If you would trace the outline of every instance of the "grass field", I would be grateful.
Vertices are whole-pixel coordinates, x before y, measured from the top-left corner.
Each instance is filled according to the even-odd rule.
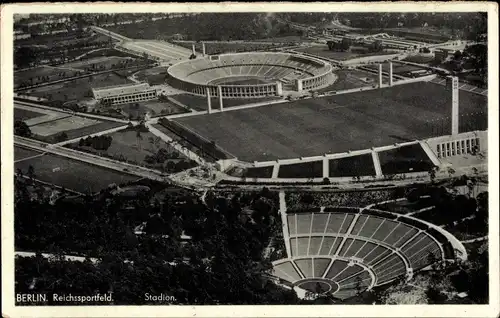
[[[421,144],[416,144],[380,152],[378,154],[383,175],[428,171],[435,166],[420,145]]]
[[[315,178],[322,177],[323,167],[323,161],[313,161],[315,162],[300,163],[288,165],[279,165],[278,178]]]
[[[377,75],[362,71],[358,70],[338,70],[334,72],[337,77],[336,81],[331,85],[322,89],[318,90],[319,93],[323,92],[334,91],[338,91],[356,88],[361,87],[372,86],[377,80]]]
[[[72,101],[76,101],[93,96],[92,95],[91,88],[95,88],[132,83],[133,82],[124,77],[119,76],[113,73],[107,73],[105,74],[95,75],[87,77],[47,86],[34,89],[26,93],[29,95],[46,98],[50,100]]]
[[[428,123],[434,119],[448,116],[451,111],[449,105],[450,94],[445,87],[432,83],[418,82],[387,88],[304,100],[228,112],[182,118],[176,120],[216,143],[242,160],[268,160],[335,153],[393,144],[393,143],[430,137],[438,133]],[[484,96],[466,92],[460,92],[460,110],[465,113],[470,112],[487,111],[487,102]],[[441,133],[449,131],[449,125]]]
[[[336,159],[329,160],[329,177],[343,177],[360,176],[364,176],[375,175],[375,170],[371,154],[367,154],[365,155],[355,156]]]
[[[140,71],[135,74],[137,75],[135,75],[138,80],[147,82],[150,85],[157,85],[164,84],[166,79],[167,73],[167,67],[155,67],[149,69]]]
[[[404,61],[422,64],[430,63],[430,62],[434,61],[435,57],[431,55],[431,56],[416,55],[414,56],[409,56],[402,60]]]
[[[393,73],[396,74],[404,74],[409,72],[416,71],[425,70],[425,68],[415,66],[411,65],[406,65],[395,63],[393,63]],[[373,70],[378,72],[378,64],[371,64],[364,67],[366,67]],[[389,63],[383,63],[383,71],[385,72],[389,72]]]
[[[190,94],[181,94],[177,95],[171,96],[171,98],[193,109],[201,111],[207,110],[207,101],[206,97],[192,95]],[[264,101],[281,99],[281,97],[267,97],[263,98],[231,99],[223,99],[223,107],[231,107],[253,103],[262,102]],[[219,103],[218,98],[212,98],[211,101],[212,109],[219,109]]]
[[[21,160],[34,156],[41,154],[41,152],[34,150],[17,146],[14,146],[14,161]]]
[[[376,55],[395,54],[392,52],[385,52],[369,53],[347,52],[338,52],[329,50],[327,45],[322,46],[313,46],[305,48],[295,49],[299,52],[303,52],[323,57],[331,59],[343,61],[355,58],[362,57],[372,56]]]
[[[184,108],[168,101],[151,100],[143,102],[118,105],[118,107],[125,113],[127,117],[130,116],[135,119],[138,118],[143,118],[148,111],[152,117],[163,115],[169,115],[187,112]]]
[[[72,145],[72,147],[82,150],[118,160],[144,165],[154,168],[164,168],[168,162],[172,162],[174,164],[179,164],[177,162],[189,160],[180,154],[172,147],[168,145],[162,140],[149,132],[144,132],[140,134],[140,137],[137,136],[136,131],[128,130],[124,130],[109,134],[108,136],[112,137],[111,146],[105,151],[96,150],[91,147],[79,147],[77,142]],[[150,164],[146,163],[145,156],[151,156],[156,154],[160,148],[167,150],[167,152],[171,154],[175,153],[175,158],[168,159],[162,164]]]
[[[139,177],[126,174],[66,158],[50,154],[34,158],[15,163],[15,169],[20,169],[26,174],[30,165],[34,167],[35,179],[65,187],[65,188],[85,193],[94,193],[104,188],[113,183],[120,184],[133,181],[139,179]]]
[[[78,70],[73,70],[60,67],[41,66],[36,68],[25,70],[18,71],[14,73],[14,87],[18,87],[22,83],[24,82],[29,85],[34,85],[47,82],[54,81],[75,76]],[[47,76],[49,77],[49,80],[43,79],[41,78]]]
[[[125,124],[109,121],[96,121],[89,119],[76,116],[74,116],[48,122],[38,125],[29,127],[34,134],[33,138],[39,140],[50,143],[56,142],[55,138],[59,133],[65,132],[69,139],[72,139],[113,128],[124,125]]]
[[[123,57],[119,57],[112,56],[108,57],[96,57],[90,58],[68,63],[61,65],[61,67],[65,67],[84,70],[88,68],[92,68],[93,67],[97,70],[104,66],[105,69],[110,69],[114,64],[116,68],[116,66],[127,61],[133,60],[134,59]]]
[[[25,109],[23,109],[16,107],[14,109],[14,119],[15,121],[19,121],[19,120],[23,121],[42,116],[45,114],[32,111]]]

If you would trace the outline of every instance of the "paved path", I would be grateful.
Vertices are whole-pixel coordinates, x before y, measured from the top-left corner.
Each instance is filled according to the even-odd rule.
[[[110,37],[119,41],[129,41],[133,39],[131,39],[114,32],[104,29],[100,27],[94,26],[89,27],[94,31],[99,33]]]
[[[287,210],[285,196],[285,192],[280,190],[279,195],[279,202],[280,206],[279,210],[281,217],[283,228],[282,226],[283,232],[283,237],[286,249],[287,255],[288,257],[292,257],[291,249],[290,247],[289,232],[286,213]]]
[[[103,167],[129,174],[162,182],[169,181],[165,174],[163,172],[156,170],[127,163],[83,152],[54,145],[50,146],[45,143],[15,136],[14,139],[14,143],[29,148],[57,155]]]
[[[102,131],[82,136],[68,140],[67,140],[54,144],[48,146],[49,148],[53,148],[58,146],[62,146],[76,142],[80,141],[82,139],[89,137],[99,136],[108,134],[122,130],[128,127],[128,125],[123,125],[125,126],[121,126]]]
[[[21,101],[14,101],[14,105],[22,105],[29,106],[41,109],[48,110],[55,112],[65,113],[73,115],[106,121],[111,121],[123,123],[127,124],[130,122],[135,125],[137,122],[105,116],[87,113],[81,112],[76,112],[48,106],[41,105],[36,103],[32,103]]]
[[[168,143],[175,149],[180,153],[199,164],[200,165],[204,165],[206,162],[203,158],[199,156],[195,153],[176,142],[170,137],[156,128],[151,125],[150,123],[146,123],[145,125],[151,133],[160,138],[167,143]]]
[[[480,241],[484,241],[488,239],[488,236],[483,236],[485,237],[482,237],[466,240],[461,241],[461,243],[465,244],[470,243],[478,242]]]

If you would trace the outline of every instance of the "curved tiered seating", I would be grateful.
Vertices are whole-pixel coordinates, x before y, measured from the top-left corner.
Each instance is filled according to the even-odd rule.
[[[361,290],[390,282],[400,277],[410,277],[411,273],[429,265],[434,261],[452,257],[453,249],[447,238],[437,228],[410,217],[402,217],[397,214],[383,211],[352,208],[324,207],[326,208],[312,208],[307,211],[288,211],[286,217],[290,250],[288,262],[293,263],[289,276],[293,276],[295,269],[301,278],[288,282],[294,285],[314,286],[313,281],[322,286],[331,286],[330,291],[336,297],[344,299],[353,296]],[[290,266],[279,264],[279,269]]]
[[[204,58],[181,62],[169,68],[168,72],[172,77],[198,84],[207,84],[215,78],[220,78],[228,76],[243,76],[262,77],[270,79],[278,79],[289,76],[296,71],[300,71],[300,75],[291,78],[304,78],[327,73],[331,70],[331,66],[327,63],[313,58],[286,53],[276,53],[254,52],[252,53],[224,54],[218,56],[216,60]]]

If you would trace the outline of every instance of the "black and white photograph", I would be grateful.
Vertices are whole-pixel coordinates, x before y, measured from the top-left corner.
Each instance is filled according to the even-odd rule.
[[[117,307],[116,316],[171,315],[202,315],[206,305],[227,305],[225,315],[260,316],[273,309],[269,316],[332,316],[370,305],[362,316],[413,316],[441,308],[438,317],[495,317],[499,315],[498,266],[498,5],[484,2],[431,5],[383,4],[348,5],[312,3],[282,4],[269,2],[259,4],[163,5],[151,10],[146,4],[76,4],[39,6],[15,5],[2,8],[2,315],[6,317],[102,316]],[[416,311],[402,310],[399,305],[415,305]],[[466,308],[482,308],[484,315]]]

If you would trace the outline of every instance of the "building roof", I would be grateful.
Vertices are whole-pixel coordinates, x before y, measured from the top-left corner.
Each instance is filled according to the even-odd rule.
[[[141,83],[139,84],[129,84],[104,87],[92,89],[95,99],[99,99],[107,97],[111,97],[130,94],[138,93],[146,91],[153,89],[146,83]]]

